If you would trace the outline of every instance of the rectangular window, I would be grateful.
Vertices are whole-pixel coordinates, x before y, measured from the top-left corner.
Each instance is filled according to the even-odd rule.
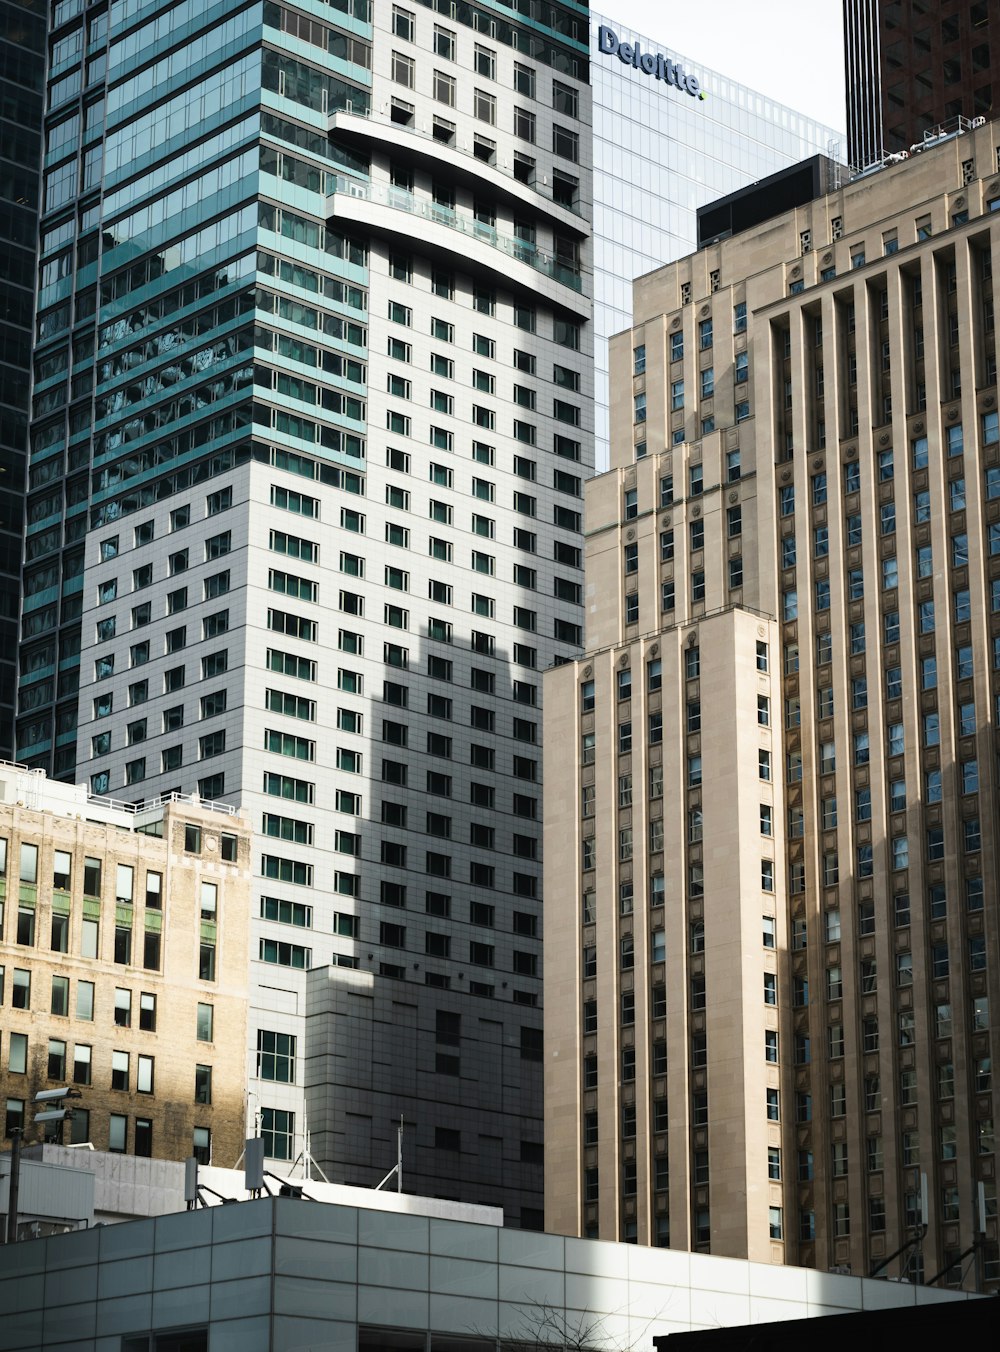
[[[579,160],[579,133],[569,128],[554,123],[552,131],[552,153],[576,164]]]
[[[139,1094],[154,1094],[154,1058],[147,1055],[138,1055],[137,1060],[136,1089]]]
[[[455,107],[456,83],[456,78],[436,69],[433,73],[433,98],[449,107]]]
[[[413,88],[414,80],[415,63],[413,59],[401,53],[393,51],[391,61],[391,71],[393,81],[407,88]]]
[[[112,1068],[111,1089],[121,1091],[129,1091],[129,1052],[112,1051]]]
[[[475,117],[480,121],[492,126],[496,126],[496,115],[497,103],[496,96],[486,91],[476,88],[474,92],[473,104]],[[454,106],[454,80],[452,80],[452,106]]]
[[[277,1160],[290,1160],[294,1158],[295,1117],[294,1113],[274,1108],[261,1108],[261,1133],[264,1143],[265,1156]]]
[[[271,1081],[290,1084],[295,1082],[295,1069],[296,1039],[293,1035],[274,1032],[260,1029],[257,1038],[257,1070],[259,1078]]]

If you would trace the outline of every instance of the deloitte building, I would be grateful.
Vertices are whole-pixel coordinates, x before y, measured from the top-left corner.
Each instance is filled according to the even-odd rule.
[[[818,153],[841,159],[842,135],[735,81],[670,50],[667,22],[662,42],[634,33],[608,18],[591,13],[591,79],[593,103],[593,188],[595,434],[597,467],[606,467],[608,447],[608,339],[631,324],[632,279],[695,249],[697,208]],[[710,27],[706,21],[706,58],[710,58]]]

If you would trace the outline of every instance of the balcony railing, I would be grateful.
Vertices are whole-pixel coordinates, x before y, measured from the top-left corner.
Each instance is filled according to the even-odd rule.
[[[581,229],[589,226],[586,217],[580,206],[556,199],[550,190],[545,190],[539,181],[528,182],[497,162],[485,159],[457,146],[450,141],[444,141],[432,131],[424,129],[412,122],[402,123],[366,108],[349,106],[344,109],[338,109],[334,115],[345,113],[384,129],[393,136],[413,136],[448,148],[470,162],[470,169],[486,167],[523,188],[528,187],[532,192],[579,219]]]
[[[175,803],[207,811],[215,812],[234,817],[239,810],[236,806],[216,800],[205,799],[196,793],[187,794],[174,791],[162,793],[136,806],[136,812],[142,812]]]
[[[371,202],[447,228],[499,251],[509,257],[578,292],[582,292],[582,276],[580,267],[556,258],[526,241],[499,233],[495,227],[391,185],[365,184],[342,175],[335,175],[333,193]]]

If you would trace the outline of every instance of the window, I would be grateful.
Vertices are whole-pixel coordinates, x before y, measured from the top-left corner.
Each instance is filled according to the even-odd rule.
[[[401,53],[393,51],[391,61],[392,81],[412,90],[414,83],[415,63],[413,59]],[[412,39],[412,27],[411,29],[411,41]]]
[[[553,124],[552,135],[552,149],[554,154],[575,163],[579,162],[579,133],[559,124]]]
[[[413,13],[394,4],[392,15],[392,31],[394,35],[408,41],[414,41],[414,27],[415,17]]]
[[[433,98],[449,107],[455,107],[456,83],[456,78],[436,69],[433,73]]]
[[[138,1055],[137,1060],[136,1089],[139,1094],[152,1094],[154,1090],[154,1075],[155,1069],[153,1057],[146,1055]]]
[[[129,1091],[129,1065],[130,1053],[121,1051],[112,1051],[112,1069],[111,1086],[112,1090]]]

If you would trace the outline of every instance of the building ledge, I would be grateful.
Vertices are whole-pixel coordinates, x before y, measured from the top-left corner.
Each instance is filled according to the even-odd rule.
[[[328,198],[328,217],[340,225],[350,224],[368,233],[398,236],[410,242],[418,231],[424,248],[451,256],[455,266],[476,267],[528,292],[539,295],[552,304],[589,320],[593,303],[583,291],[584,274],[558,261],[548,254],[457,211],[441,206],[391,185],[368,185],[343,176],[336,176],[334,193]]]
[[[591,232],[590,223],[581,213],[558,204],[551,198],[551,184],[543,177],[541,186],[523,183],[508,169],[479,158],[473,151],[468,136],[460,147],[443,141],[424,128],[395,122],[390,119],[358,112],[340,110],[330,116],[330,134],[377,144],[398,160],[434,160],[437,166],[447,167],[456,178],[466,180],[474,186],[488,185],[494,193],[544,215],[558,228],[588,238]]]

